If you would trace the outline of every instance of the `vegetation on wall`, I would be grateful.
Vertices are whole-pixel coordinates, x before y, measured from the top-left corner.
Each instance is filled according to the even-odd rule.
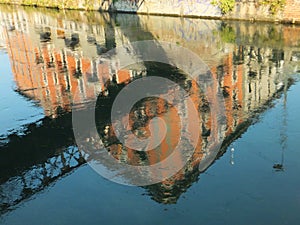
[[[218,6],[221,10],[222,14],[226,14],[233,10],[235,4],[235,0],[212,0],[212,2],[211,3],[216,6]],[[273,0],[269,0],[271,1]]]
[[[99,0],[79,0],[77,1],[71,0],[25,0],[16,0],[15,3],[20,5],[31,6],[37,6],[50,8],[67,9],[78,9],[93,10],[97,9],[97,5],[99,2]],[[11,0],[0,0],[0,3],[11,3]]]
[[[269,6],[270,7],[269,9],[272,14],[275,14],[280,11],[283,10],[284,6],[285,6],[286,0],[261,0],[260,3],[260,4]]]
[[[270,9],[271,14],[275,14],[283,9],[286,3],[286,0],[259,0],[259,4],[269,6],[269,11]],[[235,5],[235,0],[212,0],[212,4],[219,7],[221,10],[222,14],[226,14],[233,10],[233,9]]]
[[[226,43],[235,43],[236,41],[236,31],[232,28],[234,27],[227,25],[229,24],[223,23],[222,23],[220,31],[219,30],[220,36],[222,41]]]

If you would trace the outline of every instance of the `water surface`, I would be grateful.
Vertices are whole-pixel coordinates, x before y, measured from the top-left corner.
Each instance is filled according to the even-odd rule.
[[[298,172],[300,168],[299,135],[300,105],[298,99],[300,88],[298,81],[300,53],[299,27],[269,24],[255,24],[244,22],[225,22],[210,20],[120,14],[116,15],[71,11],[56,11],[43,9],[0,7],[1,26],[0,57],[1,62],[0,135],[0,224],[119,224],[125,221],[134,224],[184,224],[248,224],[297,224],[299,220],[300,198]],[[86,164],[87,156],[77,147],[72,128],[72,105],[76,105],[76,110],[88,110],[89,101],[97,98],[96,120],[98,133],[93,133],[83,139],[97,150],[100,144],[93,141],[96,135],[101,136],[101,146],[118,161],[136,165],[154,164],[168,157],[177,144],[181,128],[188,134],[191,127],[178,127],[178,121],[181,117],[187,125],[191,122],[184,109],[178,111],[161,98],[172,95],[178,105],[184,107],[187,99],[192,99],[199,112],[199,137],[195,151],[187,164],[182,163],[183,156],[173,162],[184,167],[178,173],[160,183],[142,187],[126,186],[114,183],[100,176]],[[120,91],[134,80],[152,76],[159,76],[175,82],[187,92],[184,96],[174,94],[176,89],[172,85],[160,93],[160,98],[145,98],[136,104],[129,115],[131,123],[129,130],[142,139],[148,136],[149,121],[155,117],[163,118],[167,123],[167,134],[161,145],[149,152],[142,154],[124,146],[116,137],[111,127],[123,120],[110,120],[112,103]],[[143,54],[130,43],[142,40],[166,41],[189,49],[200,57],[210,68],[212,77],[206,93],[181,70],[172,66],[153,62],[144,62],[121,69],[117,58],[105,63],[100,60],[107,51],[126,45],[133,58]],[[224,101],[224,115],[212,110],[213,96],[221,96]],[[190,149],[191,143],[185,141],[180,147],[184,152]],[[199,165],[216,153],[207,165],[199,171]],[[217,152],[211,150],[214,142],[222,144]],[[157,49],[164,55],[163,47],[158,45]]]

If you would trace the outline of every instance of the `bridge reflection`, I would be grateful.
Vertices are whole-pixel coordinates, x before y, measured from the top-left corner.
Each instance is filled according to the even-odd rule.
[[[270,103],[292,84],[292,80],[287,77],[284,68],[298,68],[298,52],[291,48],[298,44],[298,39],[286,45],[287,40],[275,35],[268,45],[262,37],[256,46],[254,39],[269,34],[267,30],[247,24],[225,24],[218,21],[209,21],[186,19],[166,18],[162,21],[157,18],[122,14],[113,19],[108,14],[84,15],[80,12],[67,12],[66,16],[44,12],[4,9],[0,14],[1,21],[5,21],[3,29],[4,39],[11,62],[11,67],[19,93],[37,102],[44,109],[45,118],[27,126],[25,135],[12,134],[7,137],[7,143],[1,146],[0,157],[0,205],[3,212],[85,163],[90,158],[77,149],[73,135],[70,112],[73,102],[83,109],[86,103],[98,97],[97,112],[102,115],[97,124],[99,134],[92,134],[85,140],[96,148],[105,147],[117,160],[135,165],[154,164],[166,158],[177,143],[180,129],[177,122],[179,113],[184,114],[185,110],[178,112],[159,98],[148,98],[138,103],[132,110],[130,116],[131,123],[129,129],[138,136],[146,138],[148,122],[156,116],[162,117],[169,122],[169,132],[159,147],[153,151],[142,154],[123,146],[115,136],[112,126],[116,121],[110,121],[110,110],[115,96],[125,85],[138,78],[155,74],[162,74],[177,83],[188,92],[188,96],[181,98],[177,96],[179,104],[190,97],[200,112],[200,135],[196,150],[186,165],[175,175],[158,184],[145,187],[154,200],[164,204],[175,203],[182,193],[198,179],[200,174],[217,158],[225,152],[229,144],[241,135],[256,119],[259,113],[270,107]],[[119,67],[118,60],[103,64],[98,61],[99,56],[110,49],[138,40],[151,40],[156,39],[173,42],[189,48],[202,57],[211,69],[214,83],[210,95],[222,94],[225,101],[225,118],[220,118],[217,113],[211,112],[208,98],[195,82],[174,68],[164,65],[152,63],[137,64],[125,69]],[[211,137],[219,137],[221,142],[224,135],[226,137],[219,152],[211,161],[199,170],[199,164],[212,153],[209,144]],[[100,135],[103,143],[93,143],[93,135]],[[291,28],[275,27],[274,33],[279,32]],[[51,32],[50,38],[45,40],[45,32]],[[189,143],[184,143],[181,149],[189,148]],[[214,126],[219,120],[223,120],[220,127]],[[183,163],[180,156],[174,164]],[[286,48],[281,47],[278,43],[285,43]],[[294,28],[293,32],[300,32]],[[79,95],[75,94],[79,89]],[[100,90],[101,96],[97,96]]]

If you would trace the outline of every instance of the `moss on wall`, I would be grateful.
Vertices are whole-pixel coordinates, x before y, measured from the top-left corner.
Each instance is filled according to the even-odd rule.
[[[98,10],[100,6],[102,1],[100,0],[76,0],[78,1],[70,0],[17,0],[13,1],[9,0],[0,0],[0,3],[9,4],[13,4],[29,6],[35,6],[52,8],[65,9],[75,9],[94,10]]]

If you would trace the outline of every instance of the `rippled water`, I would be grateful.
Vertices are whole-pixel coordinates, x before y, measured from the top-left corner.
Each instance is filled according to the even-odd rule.
[[[0,95],[0,224],[120,224],[126,222],[132,224],[249,224],[297,224],[299,220],[300,197],[298,173],[300,169],[299,136],[300,106],[299,101],[300,27],[259,23],[235,22],[121,14],[112,15],[95,12],[61,11],[0,6]],[[156,85],[157,96],[149,96],[139,100],[126,114],[118,113],[116,118],[111,118],[113,104],[117,96],[125,90],[138,96],[138,89],[129,89],[130,85],[145,78]],[[169,158],[177,145],[181,151],[172,160],[172,164],[181,168],[172,176],[166,176],[164,165],[158,170],[146,170],[147,174],[138,170],[133,174],[126,174],[119,166],[125,164],[136,166],[155,165]],[[90,111],[90,105],[96,101],[95,130],[83,129],[79,141],[72,121],[72,109],[83,115]],[[161,176],[165,178],[162,182],[138,187],[117,184],[97,174],[89,165],[109,171],[122,182],[132,184],[141,173],[148,182]],[[208,67],[211,73],[196,80],[172,64],[175,60],[187,63],[182,66],[191,70],[198,66],[191,61],[198,56]],[[136,151],[127,144],[137,143],[135,137],[146,141],[152,134],[161,144],[144,152]],[[148,55],[149,49],[133,42],[153,40],[150,50],[169,64],[138,61]],[[182,47],[191,52],[186,55],[171,52]],[[189,100],[199,113],[197,117],[192,117]],[[118,162],[118,166],[109,164],[105,157],[112,157]],[[155,117],[165,121],[164,125],[151,123]],[[122,68],[122,63],[127,60],[137,62]],[[172,85],[166,81],[155,83],[157,77],[172,81]],[[165,128],[166,133],[163,139],[159,136]],[[121,123],[129,119],[128,127]],[[83,116],[81,121],[90,126]],[[174,44],[165,46],[166,42]]]

